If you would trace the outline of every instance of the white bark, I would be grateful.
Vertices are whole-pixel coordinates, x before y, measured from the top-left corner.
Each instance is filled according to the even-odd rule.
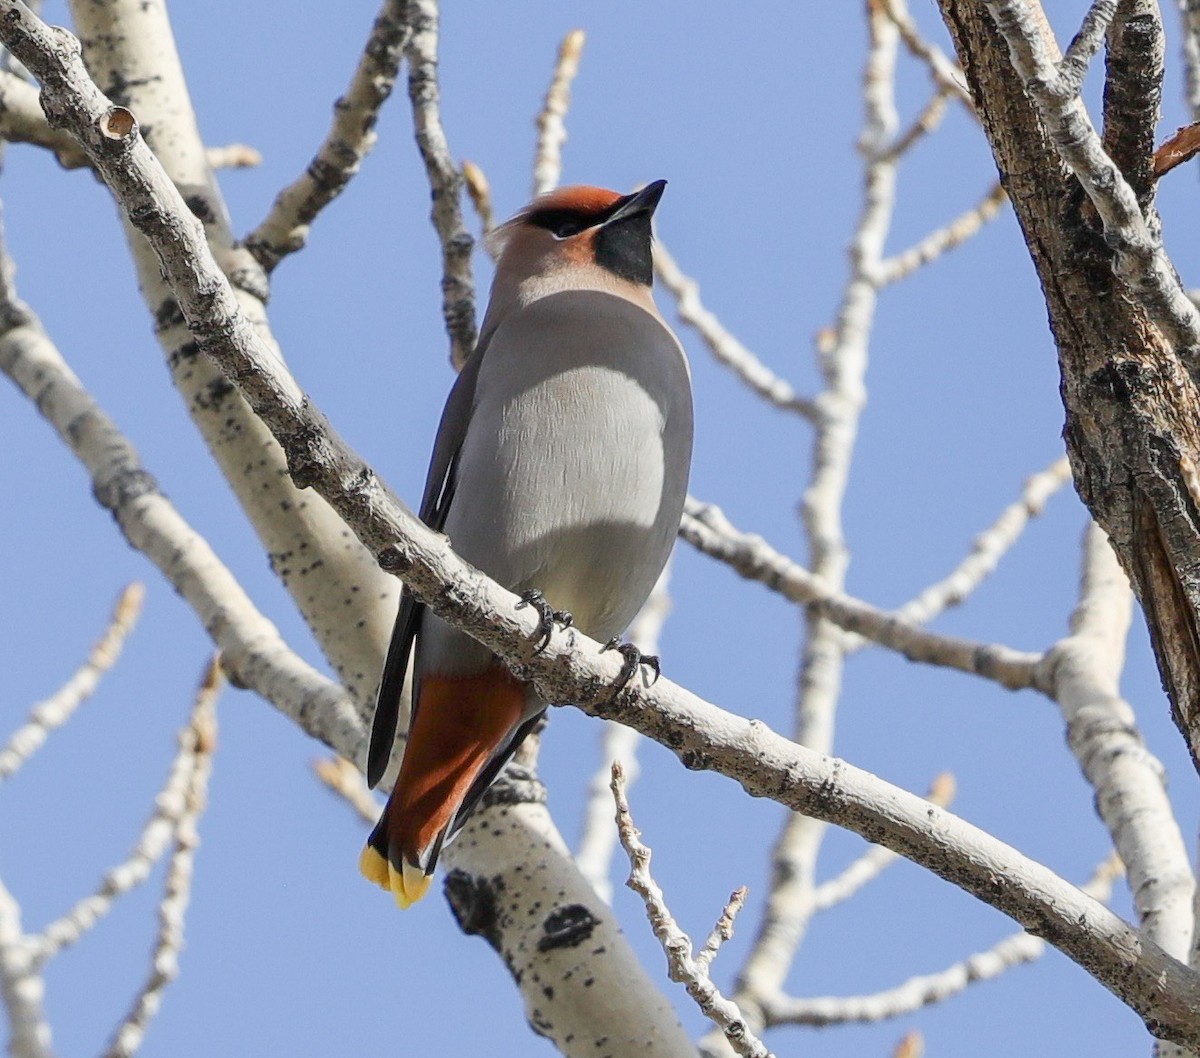
[[[144,299],[154,317],[156,333],[184,404],[257,532],[275,572],[280,577],[351,697],[362,705],[373,695],[390,632],[397,591],[320,497],[298,490],[289,479],[278,446],[233,388],[196,345],[161,274],[155,254],[131,225],[125,227]],[[282,360],[264,307],[265,275],[246,249],[236,246],[224,203],[210,169],[196,123],[163,0],[106,0],[99,2],[75,1],[71,6],[89,70],[99,84],[120,86],[117,102],[131,109],[150,131],[152,149],[181,194],[190,213],[200,218],[216,259],[233,284],[235,301],[274,359]]]
[[[844,825],[903,854],[1015,918],[1028,929],[1047,938],[1137,1011],[1156,1034],[1194,1045],[1200,1043],[1200,976],[1054,873],[950,814],[850,765],[784,739],[761,724],[722,711],[663,679],[648,689],[633,685],[614,695],[610,687],[622,664],[579,633],[556,636],[542,653],[533,653],[536,617],[515,607],[519,600],[458,559],[445,542],[387,496],[373,475],[331,433],[243,316],[196,223],[187,220],[178,194],[140,138],[128,112],[112,108],[88,80],[67,37],[46,32],[17,0],[0,0],[0,36],[42,81],[49,109],[84,139],[93,162],[156,251],[184,315],[200,343],[236,382],[288,453],[294,474],[319,490],[390,569],[400,572],[431,609],[478,639],[529,678],[548,701],[574,701],[593,714],[619,719],[670,746],[687,766],[715,769],[735,779],[752,795],[770,797],[799,812]]]
[[[554,1003],[547,1003],[532,974],[521,975],[519,982],[530,1010],[537,1008],[542,1029],[551,1033],[569,1055],[592,1055],[591,1042],[601,1038],[614,1021],[613,1009],[621,1011],[614,1018],[624,1024],[631,1038],[645,1037],[659,1040],[656,1053],[671,1056],[694,1055],[694,1049],[669,1012],[671,1008],[639,965],[623,936],[613,927],[601,953],[588,952],[594,973],[624,985],[623,992],[611,992],[600,1007],[580,978],[567,975],[556,989]],[[354,593],[350,576],[344,570],[336,596],[296,598],[311,607],[309,617],[323,649],[346,678],[347,688],[361,694],[374,686],[393,613],[393,603],[374,601],[379,597],[395,598],[396,586],[393,578],[384,577],[374,565],[370,567],[371,577],[386,582],[387,591]],[[581,906],[601,920],[607,914],[569,860],[562,860],[562,839],[548,840],[547,835],[555,833],[544,807],[515,805],[511,810],[522,826],[513,830],[495,828],[482,832],[478,838],[482,855],[496,862],[532,855],[530,842],[523,835],[528,823],[524,816],[529,811],[537,818],[537,855],[544,860],[543,870],[554,877],[569,910]],[[362,758],[365,742],[363,724],[345,709],[345,696],[335,691],[315,696],[301,696],[294,714],[305,729],[353,760]],[[329,512],[324,503],[314,493],[296,493],[297,501],[286,500],[287,510],[263,504],[257,490],[251,489],[248,513],[254,521],[263,516],[283,533],[299,532],[316,540],[307,553],[315,553],[320,533],[332,534],[337,552],[350,555],[347,540],[353,545],[353,554],[360,557],[367,554],[340,521],[333,527],[309,516],[313,510]],[[189,282],[193,294],[203,301],[215,281],[221,289],[222,307],[209,322],[232,321],[243,335],[253,332],[255,343],[273,365],[282,370],[282,361],[266,329],[260,302],[228,287],[211,257],[199,270],[214,269],[196,286]],[[417,27],[422,30],[414,39],[421,68],[409,81],[429,163],[441,174],[445,161],[444,139],[437,136],[436,96],[429,93],[433,61],[431,29],[427,21]],[[214,623],[205,622],[211,633],[226,636],[224,602],[231,602],[234,611],[253,623],[258,617],[232,578],[215,586],[213,576],[222,582],[227,573],[218,566],[190,599],[202,615],[211,614]],[[157,173],[154,178],[161,190],[155,195],[156,209],[164,204],[163,194],[174,200],[170,219],[158,212],[157,216],[175,230],[182,226],[195,238],[202,238],[199,226],[189,218],[165,174]],[[279,668],[295,668],[291,654],[271,658],[249,677],[234,654],[228,667],[245,683],[279,678]],[[191,364],[185,377],[194,382],[197,371],[208,369],[209,360],[181,329],[175,335],[175,348],[185,350]],[[146,56],[132,44],[133,53],[108,57],[115,69],[129,63],[155,64],[161,60],[157,54]],[[260,447],[259,467],[273,466],[276,486],[283,469],[273,461],[282,455],[273,442]],[[105,103],[98,104],[113,119],[100,134],[108,144],[126,119],[124,111],[114,111]],[[231,420],[245,411],[235,403],[229,405],[224,378],[213,378],[213,388]],[[244,429],[239,427],[223,452],[228,459],[248,434],[262,430],[256,419]],[[151,496],[172,524],[166,538],[188,532],[160,496]],[[523,890],[514,883],[510,890],[526,907],[546,898],[544,889]],[[513,916],[500,924],[501,934],[520,937],[526,925],[525,916]],[[347,674],[350,668],[361,669],[373,648],[370,680],[354,682]],[[159,264],[142,259],[140,263],[144,284],[151,275],[154,283],[161,283]],[[146,27],[146,31],[163,46],[170,43],[165,23]],[[375,639],[362,633],[362,620],[371,615],[384,635]],[[458,842],[447,851],[443,861],[453,873],[463,845]],[[225,227],[220,227],[214,239],[212,222],[204,233],[220,254]],[[348,597],[360,618],[358,629],[344,618]],[[285,580],[294,596],[313,587],[294,578]],[[337,616],[329,619],[328,628],[337,634],[321,637],[322,609]],[[190,271],[197,265],[194,254],[187,252],[175,262]],[[126,463],[132,463],[135,458],[123,441],[115,449]],[[414,5],[416,15],[429,19],[429,4]],[[160,90],[172,85],[171,69],[166,69]],[[539,963],[550,958],[536,948],[532,960]],[[166,287],[159,290],[164,303],[174,304]],[[146,244],[140,236],[130,240],[146,254]],[[208,548],[196,537],[187,541],[198,546],[202,555]],[[91,403],[82,390],[76,390],[78,401]],[[287,521],[291,516],[301,516],[299,528]],[[112,425],[98,415],[92,418],[106,428]],[[167,124],[179,107],[173,108],[162,119]],[[348,644],[353,649],[348,657],[338,653]],[[330,564],[323,560],[318,565],[318,573]],[[127,19],[129,12],[121,7],[121,19]],[[272,628],[264,634],[279,640]],[[182,553],[195,557],[195,547]],[[123,20],[126,34],[132,23]],[[217,586],[220,590],[210,596],[209,589]],[[278,704],[280,697],[277,688],[273,700]],[[230,252],[236,259],[241,251]],[[140,542],[131,535],[136,547]]]

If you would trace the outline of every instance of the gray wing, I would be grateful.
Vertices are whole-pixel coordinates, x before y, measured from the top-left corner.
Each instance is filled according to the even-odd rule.
[[[468,360],[453,385],[440,421],[419,514],[425,524],[438,531],[442,530],[453,498],[458,458],[474,403],[476,382],[486,346],[480,345]],[[425,608],[405,586],[402,590],[399,608],[387,654],[376,704],[367,760],[367,779],[369,786],[374,787],[382,777],[389,761],[397,727],[402,693],[412,648]]]

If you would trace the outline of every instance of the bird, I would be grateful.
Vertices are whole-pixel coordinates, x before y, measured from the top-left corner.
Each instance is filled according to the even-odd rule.
[[[666,563],[682,517],[691,460],[693,423],[690,369],[682,346],[654,304],[651,221],[667,182],[660,179],[628,195],[594,186],[568,186],[539,196],[486,238],[497,263],[479,339],[452,387],[438,429],[419,514],[424,523],[446,535],[457,554],[538,609],[544,648],[555,626],[570,624],[612,648],[642,606]],[[427,609],[405,587],[384,665],[368,751],[367,782],[375,787],[389,763],[411,654],[414,686],[407,743],[394,787],[360,857],[360,871],[406,908],[426,893],[440,852],[548,706],[530,685],[514,676],[492,652]],[[622,643],[626,680],[638,666],[636,646]]]

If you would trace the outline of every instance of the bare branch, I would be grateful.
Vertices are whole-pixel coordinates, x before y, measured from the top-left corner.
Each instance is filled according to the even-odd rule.
[[[908,277],[918,269],[935,261],[945,253],[956,248],[980,231],[982,226],[998,216],[1008,197],[999,182],[993,185],[976,206],[962,214],[945,226],[930,233],[913,246],[880,262],[877,279],[880,285],[887,285]]]
[[[881,6],[884,13],[895,25],[908,51],[927,66],[936,86],[950,92],[974,115],[974,105],[960,67],[938,47],[925,40],[908,10],[906,0],[881,0]]]
[[[225,684],[215,657],[206,670],[198,689],[189,723],[179,734],[179,749],[163,787],[155,799],[155,808],[130,855],[122,863],[106,872],[98,889],[31,938],[35,963],[39,968],[66,948],[76,943],[110,912],[120,898],[144,883],[173,840],[177,843],[185,820],[192,814],[197,772],[213,744],[211,716],[215,701]]]
[[[1108,156],[1070,79],[1060,77],[1054,64],[1057,49],[1041,11],[1026,0],[984,0],[1007,44],[1012,62],[1034,104],[1059,155],[1077,177],[1104,224],[1105,240],[1115,253],[1114,272],[1135,292],[1154,321],[1162,330],[1193,375],[1200,375],[1200,313],[1183,290],[1157,235],[1148,225],[1134,192],[1112,159]]]
[[[468,195],[479,217],[483,234],[487,234],[494,228],[495,224],[490,185],[483,170],[473,162],[465,160],[462,168],[464,181]]]
[[[404,0],[405,21],[413,30],[404,50],[409,66],[408,90],[411,102],[416,139],[427,173],[433,197],[432,219],[442,247],[443,271],[442,285],[444,322],[451,342],[451,361],[457,370],[473,350],[477,338],[471,258],[474,241],[464,226],[460,202],[463,179],[450,154],[439,111],[439,90],[437,78],[438,12],[436,0]]]
[[[381,806],[368,788],[361,772],[349,761],[339,756],[318,759],[313,762],[313,770],[319,780],[354,811],[360,820],[370,826],[375,824],[379,816]]]
[[[74,712],[95,690],[101,678],[116,662],[126,639],[140,614],[145,592],[144,585],[135,582],[127,586],[118,598],[108,627],[92,649],[83,665],[55,694],[34,706],[26,723],[16,731],[5,746],[0,749],[0,782],[10,777],[44,744],[49,734],[70,719]],[[4,253],[0,244],[0,256]]]
[[[816,402],[798,395],[792,386],[773,372],[721,324],[720,320],[700,300],[698,282],[684,274],[673,257],[660,240],[655,240],[653,255],[655,271],[662,284],[674,295],[679,319],[696,330],[718,362],[727,367],[754,392],[775,407],[797,413],[811,421],[818,419],[820,415]]]
[[[1080,90],[1089,65],[1104,39],[1117,7],[1118,0],[1094,0],[1084,17],[1080,29],[1070,43],[1064,57],[1058,65],[1057,73],[1061,81],[1061,91],[1077,94]]]
[[[282,582],[350,696],[366,711],[375,689],[394,618],[399,586],[345,530],[339,518],[318,496],[298,490],[286,472],[284,454],[241,396],[199,347],[162,276],[160,262],[137,229],[125,221],[124,232],[141,291],[174,384],[185,407],[258,536],[273,571]],[[231,283],[240,308],[274,358],[282,362],[284,353],[274,338],[265,305],[270,283],[264,269],[235,238],[221,191],[208,164],[166,5],[138,0],[71,0],[70,6],[91,75],[112,88],[143,125],[147,142],[175,186],[185,189],[190,210],[201,219],[211,251]],[[226,662],[234,657],[226,646]]]
[[[222,663],[238,685],[251,688],[297,722],[300,727],[344,755],[353,756],[365,751],[365,732],[355,706],[343,689],[293,653],[267,618],[259,612],[228,568],[166,498],[126,437],[86,391],[28,308],[20,305],[21,313],[1,316],[19,321],[9,330],[0,325],[0,369],[30,398],[89,472],[95,498],[113,514],[126,540],[150,559],[193,609],[222,653]]]
[[[1137,917],[1146,935],[1177,958],[1187,959],[1193,931],[1193,899],[1195,884],[1186,846],[1167,794],[1163,766],[1144,744],[1133,709],[1120,695],[1119,685],[1132,609],[1132,592],[1103,531],[1090,523],[1084,539],[1079,601],[1070,623],[1070,634],[1054,646],[1046,659],[1054,674],[1054,694],[1066,723],[1067,741],[1095,795],[1095,804],[1127,869]]]
[[[1156,150],[1153,157],[1153,176],[1158,179],[1178,166],[1190,160],[1200,152],[1200,121],[1179,129]]]
[[[939,84],[931,97],[917,117],[903,133],[899,134],[887,150],[887,160],[898,160],[912,150],[914,146],[938,127],[944,118],[948,101],[954,93],[944,85]]]
[[[1036,960],[1046,951],[1046,941],[1025,932],[1018,932],[1005,938],[989,949],[974,954],[937,973],[913,977],[894,988],[868,995],[806,998],[774,997],[765,1004],[768,1025],[796,1024],[823,1026],[853,1022],[872,1022],[906,1015],[923,1007],[942,1002],[963,991],[972,984],[993,979],[1010,969]],[[1114,881],[1123,875],[1121,862],[1114,852],[1099,868],[1081,889],[1096,900],[1108,902]]]
[[[773,549],[763,538],[737,530],[717,507],[689,498],[679,535],[701,551],[725,563],[747,579],[756,580],[794,602],[812,607],[844,631],[857,633],[912,660],[979,675],[1012,689],[1033,687],[1046,691],[1050,686],[1041,653],[1021,652],[1000,644],[986,644],[930,632],[881,609],[832,589],[826,581]]]
[[[635,730],[606,720],[602,727],[600,761],[589,783],[576,861],[580,871],[604,901],[611,904],[612,886],[610,879],[611,860],[618,838],[612,815],[611,772],[614,761],[622,761],[627,787],[635,783],[639,772],[637,754],[641,737]],[[628,630],[629,639],[645,654],[658,654],[660,634],[671,609],[669,589],[672,562],[668,561],[650,595]]]
[[[611,689],[622,663],[582,634],[555,637],[545,649],[535,654],[537,617],[515,607],[520,600],[456,557],[445,540],[392,500],[360,460],[329,432],[314,406],[282,372],[259,336],[246,322],[232,293],[174,187],[138,135],[127,111],[111,107],[90,81],[67,37],[44,28],[18,0],[0,0],[0,36],[41,80],[48,106],[81,136],[97,168],[156,252],[198,343],[228,373],[289,454],[294,476],[317,489],[389,570],[401,573],[416,595],[434,612],[477,639],[527,678],[547,701],[574,702],[592,715],[618,719],[667,744],[691,767],[714,769],[735,779],[752,795],[770,797],[799,812],[843,825],[914,860],[1046,937],[1139,1013],[1155,1035],[1200,1046],[1200,976],[1054,873],[956,817],[855,767],[778,736],[763,724],[723,712],[663,678],[649,688],[632,684],[615,695]]]
[[[706,974],[722,945],[732,938],[734,921],[744,905],[748,892],[747,886],[742,886],[733,891],[721,915],[706,941],[702,949],[694,958],[695,965]]]
[[[180,751],[192,756],[192,767],[184,799],[185,803],[175,831],[175,847],[169,862],[163,897],[158,910],[159,928],[151,960],[151,971],[135,999],[129,1014],[114,1032],[104,1058],[132,1058],[142,1043],[149,1024],[158,1012],[165,991],[178,975],[180,955],[183,949],[186,912],[190,901],[193,864],[199,840],[197,829],[199,819],[205,809],[217,729],[215,704],[223,683],[218,661],[214,659],[203,680],[194,704],[190,724],[180,733]]]
[[[50,1029],[44,1013],[44,983],[33,956],[33,945],[23,932],[20,904],[0,881],[0,998],[3,1002],[9,1025],[8,1053],[14,1058],[52,1058]]]
[[[0,137],[11,142],[28,143],[50,149],[65,168],[71,169],[89,165],[86,155],[72,135],[64,130],[51,128],[39,106],[37,88],[21,77],[7,70],[0,70]]]
[[[1183,51],[1186,69],[1186,97],[1194,120],[1200,121],[1200,0],[1177,0],[1182,14],[1183,30]]]
[[[346,186],[373,147],[377,137],[374,130],[380,110],[394,88],[403,54],[411,38],[412,28],[404,0],[384,0],[346,92],[335,102],[333,121],[327,135],[302,175],[280,192],[267,216],[243,241],[268,274],[286,256],[302,248],[307,241],[311,222]]]
[[[88,158],[73,136],[64,130],[52,128],[40,108],[37,88],[23,78],[0,68],[0,139],[44,147],[52,151],[61,165],[68,169],[91,167]],[[209,164],[216,168],[242,168],[258,166],[261,162],[261,154],[252,148],[241,144],[231,144],[226,146],[208,148]]]
[[[899,859],[899,855],[892,850],[881,846],[871,846],[867,851],[850,864],[835,877],[815,887],[811,893],[812,913],[826,910],[847,900]],[[951,773],[943,773],[935,778],[927,795],[928,801],[941,807],[948,807],[956,794],[956,781]]]
[[[620,762],[612,764],[611,787],[616,807],[617,828],[622,846],[629,856],[631,871],[626,884],[643,899],[650,924],[667,957],[669,979],[682,983],[703,1014],[719,1028],[735,1052],[744,1058],[775,1058],[751,1031],[736,1004],[724,997],[708,976],[708,966],[718,946],[713,944],[712,953],[693,960],[691,940],[677,925],[667,906],[662,892],[650,873],[651,850],[641,841],[631,816]],[[719,936],[722,922],[728,918],[728,932],[732,934],[732,918],[744,899],[745,892],[743,888],[733,894],[716,929]]]
[[[533,169],[533,197],[540,195],[557,186],[561,178],[562,163],[561,150],[567,138],[565,118],[570,102],[570,88],[577,74],[585,37],[584,30],[576,29],[567,34],[561,43],[552,79],[536,122],[538,136]]]
[[[207,156],[209,165],[214,169],[232,169],[253,168],[262,164],[262,155],[258,150],[248,145],[235,143],[223,146],[207,148]]]
[[[1071,480],[1070,466],[1066,457],[1061,457],[1044,470],[1029,477],[1018,499],[1003,510],[994,523],[975,538],[971,551],[949,574],[894,611],[894,616],[903,621],[918,625],[926,624],[945,610],[963,603],[985,579],[993,573],[1001,560],[1018,540],[1031,519],[1041,514],[1046,503]],[[846,649],[857,649],[871,641],[857,636]]]

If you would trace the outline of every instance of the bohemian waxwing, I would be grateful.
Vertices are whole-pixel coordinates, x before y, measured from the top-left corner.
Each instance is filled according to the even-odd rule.
[[[543,194],[488,237],[498,264],[479,341],[451,390],[439,427],[420,511],[423,522],[447,535],[457,553],[503,585],[541,606],[547,636],[551,610],[570,612],[581,631],[602,642],[621,634],[646,600],[668,557],[680,523],[689,472],[693,426],[689,368],[680,344],[657,310],[652,298],[651,218],[666,184],[660,180],[631,195],[580,185]],[[361,871],[406,907],[426,893],[441,846],[457,829],[548,705],[485,648],[426,609],[405,589],[382,676],[369,751],[368,780],[374,787],[388,764],[410,652],[415,657],[410,734],[397,781],[360,860]]]

